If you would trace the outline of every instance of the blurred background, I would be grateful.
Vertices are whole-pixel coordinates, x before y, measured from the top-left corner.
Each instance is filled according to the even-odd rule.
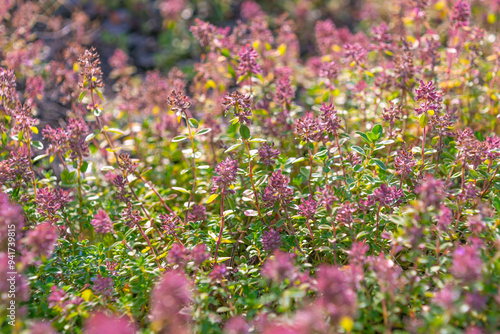
[[[95,46],[101,55],[105,75],[109,70],[107,59],[112,56],[115,48],[120,48],[128,54],[132,64],[139,72],[158,68],[164,73],[174,66],[180,67],[189,78],[191,71],[192,63],[198,59],[201,51],[199,44],[193,37],[189,30],[196,17],[221,27],[234,27],[239,20],[247,21],[264,11],[269,17],[271,28],[279,24],[278,18],[286,17],[293,20],[300,41],[302,57],[315,51],[314,38],[314,24],[319,19],[331,18],[337,27],[347,27],[352,33],[363,28],[358,24],[372,15],[380,16],[384,8],[376,8],[380,2],[366,3],[362,0],[337,0],[333,1],[295,0],[265,1],[217,0],[210,1],[198,0],[79,0],[43,0],[38,3],[42,7],[33,31],[40,32],[39,37],[47,44],[59,44],[60,49],[65,47],[64,31],[72,30],[64,24],[80,25],[82,43]]]

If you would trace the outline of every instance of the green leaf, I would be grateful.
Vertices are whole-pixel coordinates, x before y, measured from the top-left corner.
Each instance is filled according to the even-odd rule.
[[[42,150],[44,146],[43,145],[40,141],[31,141],[31,145],[35,148],[39,150]]]
[[[385,171],[387,169],[385,165],[381,160],[376,158],[372,158],[371,161],[372,162],[376,164],[379,168]]]
[[[351,148],[352,150],[365,156],[366,154],[364,150],[364,149],[361,148],[361,147],[353,145],[352,147],[351,145]]]
[[[44,155],[39,155],[35,157],[32,161],[35,162],[39,160],[44,159],[42,158],[49,156],[46,154],[42,154]]]
[[[367,134],[364,133],[359,131],[356,131],[356,133],[362,137],[368,144],[370,144],[373,142],[368,138]]]
[[[190,193],[189,191],[181,187],[171,187],[171,189],[181,192],[188,194]]]
[[[225,48],[221,50],[221,54],[226,57],[229,58],[230,58],[230,51],[226,48]]]
[[[213,194],[207,199],[206,204],[209,204],[215,200],[219,195],[220,194]]]
[[[250,142],[266,142],[266,141],[265,139],[257,138],[253,138],[248,141]]]
[[[239,132],[243,139],[249,139],[250,137],[250,131],[248,127],[246,125],[242,124],[240,126]]]
[[[493,206],[496,208],[497,212],[500,212],[500,200],[498,196],[495,196],[492,201],[493,202]]]
[[[78,102],[81,102],[83,100],[87,93],[87,90],[83,90],[85,91],[81,92],[78,98]]]
[[[84,173],[87,171],[89,164],[87,161],[83,161],[81,168],[81,172]]]
[[[328,151],[327,149],[323,149],[319,151],[313,156],[316,157],[321,157],[327,155]]]
[[[428,120],[427,113],[424,112],[421,116],[420,114],[419,121],[419,123],[421,127],[425,127],[427,124]]]
[[[188,119],[188,122],[190,126],[194,128],[198,128],[199,126],[199,124],[197,120],[193,118],[189,118],[191,119]]]
[[[184,140],[188,138],[185,136],[176,136],[178,137],[174,137],[172,140],[172,142],[179,142]]]
[[[228,73],[232,76],[231,77],[235,78],[236,76],[236,74],[233,68],[229,63],[227,66]]]
[[[95,89],[95,91],[98,95],[103,102],[104,100],[104,98],[101,91],[99,89]]]
[[[124,133],[121,129],[115,128],[108,128],[107,131],[114,133],[115,133],[119,134],[124,135]]]
[[[207,133],[211,132],[211,128],[204,128],[206,129],[202,129],[197,132],[195,136],[202,135],[206,134]]]
[[[95,136],[97,134],[92,133],[88,135],[87,135],[85,139],[85,142],[91,141]]]
[[[226,150],[225,149],[225,153],[230,152],[236,149],[243,144],[241,143],[237,143],[239,144],[235,144],[230,147]]]
[[[376,124],[373,128],[371,132],[372,133],[377,136],[377,140],[382,136],[383,132],[383,128],[380,124]]]

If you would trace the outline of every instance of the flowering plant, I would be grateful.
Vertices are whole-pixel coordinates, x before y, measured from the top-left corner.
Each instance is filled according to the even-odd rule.
[[[310,1],[287,2],[283,8],[250,0],[232,3],[240,20],[226,27],[210,17],[201,1],[163,0],[154,2],[160,41],[170,41],[171,55],[159,44],[153,71],[132,50],[110,49],[105,36],[94,36],[100,23],[89,8],[47,19],[45,2],[6,1],[0,9],[0,242],[0,326],[3,332],[64,333],[492,333],[500,330],[500,233],[500,162],[499,111],[500,41],[498,35],[500,7],[496,1],[365,1],[353,6],[320,8]],[[224,16],[230,14],[225,1],[214,1]],[[121,20],[118,10],[109,25]],[[188,66],[176,59],[188,56]]]

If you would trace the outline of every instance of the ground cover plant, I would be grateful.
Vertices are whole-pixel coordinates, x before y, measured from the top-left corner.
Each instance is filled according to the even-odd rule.
[[[500,330],[500,174],[499,100],[500,42],[498,35],[500,4],[492,0],[443,0],[338,2],[288,1],[276,5],[251,1],[215,3],[224,17],[231,9],[240,15],[214,25],[203,1],[166,0],[157,2],[127,1],[140,18],[152,11],[160,18],[159,38],[165,40],[154,59],[157,69],[144,67],[125,39],[125,50],[106,44],[105,2],[67,12],[53,10],[53,2],[2,1],[0,35],[0,327],[4,333],[492,333]]]

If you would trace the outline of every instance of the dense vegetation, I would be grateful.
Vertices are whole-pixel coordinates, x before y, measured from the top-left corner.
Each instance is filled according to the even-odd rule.
[[[103,60],[99,51],[109,52],[109,25],[103,24],[103,1],[90,8],[100,14],[47,12],[47,2],[2,1],[0,35],[0,328],[6,333],[333,333],[490,333],[500,330],[500,170],[499,104],[500,48],[497,0],[364,1],[352,8],[334,3],[323,7],[312,1],[283,2],[281,6],[246,1],[220,7],[241,12],[240,20],[231,17],[227,26],[215,26],[201,1],[165,0],[154,3],[154,12],[161,18],[158,36],[162,40],[153,61],[159,69],[148,69],[126,40]],[[146,2],[127,3],[141,17]],[[14,296],[9,272],[16,272]],[[7,307],[15,303],[15,320]]]

